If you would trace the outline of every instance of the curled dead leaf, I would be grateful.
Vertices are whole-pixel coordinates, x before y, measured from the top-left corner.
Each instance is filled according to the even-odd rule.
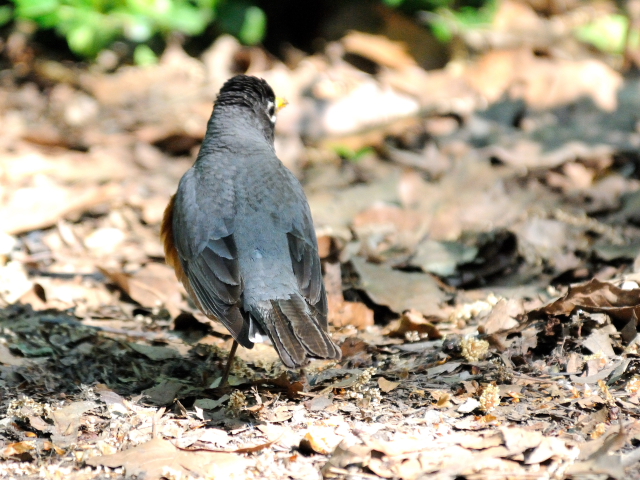
[[[434,324],[427,320],[427,318],[418,311],[413,309],[404,311],[400,319],[392,322],[383,330],[383,333],[392,337],[396,337],[405,338],[405,335],[409,332],[417,332],[420,337],[425,337],[430,340],[434,340],[442,338],[442,335]]]
[[[401,384],[400,382],[396,382],[390,381],[383,377],[379,377],[378,380],[378,385],[381,390],[385,393],[387,393],[394,390]]]
[[[2,456],[5,457],[18,456],[33,450],[37,447],[34,440],[28,440],[30,441],[25,441],[13,443],[6,446],[2,451]]]

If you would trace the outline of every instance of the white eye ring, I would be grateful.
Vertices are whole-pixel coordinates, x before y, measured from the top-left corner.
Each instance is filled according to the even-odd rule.
[[[274,102],[270,101],[268,101],[267,106],[267,114],[272,124],[275,124],[276,122],[275,106]]]

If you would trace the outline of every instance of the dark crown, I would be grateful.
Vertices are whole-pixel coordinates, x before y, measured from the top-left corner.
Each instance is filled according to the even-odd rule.
[[[275,102],[275,95],[272,89],[264,79],[246,75],[237,75],[228,80],[221,88],[216,101],[216,106],[245,106],[254,109],[259,105],[263,105],[270,101]]]

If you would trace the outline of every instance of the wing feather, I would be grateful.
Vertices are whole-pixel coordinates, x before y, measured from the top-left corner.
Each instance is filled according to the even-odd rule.
[[[237,248],[234,238],[234,225],[233,218],[226,218],[225,215],[230,215],[228,207],[216,209],[216,205],[200,206],[198,198],[211,198],[211,194],[202,196],[196,170],[193,168],[182,177],[177,193],[172,200],[172,208],[171,229],[167,228],[166,238],[170,235],[176,254],[167,255],[167,259],[175,264],[179,263],[181,271],[179,277],[204,314],[222,322],[241,345],[250,348],[254,345],[248,338],[249,316],[242,311],[243,284],[240,273]]]

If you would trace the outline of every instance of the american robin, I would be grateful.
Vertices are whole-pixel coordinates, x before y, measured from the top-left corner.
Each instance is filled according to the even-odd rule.
[[[184,175],[164,214],[162,236],[167,261],[198,307],[207,317],[221,321],[230,332],[234,340],[221,385],[225,383],[238,344],[251,349],[256,342],[271,341],[286,368],[297,368],[307,365],[310,359],[340,359],[342,353],[327,334],[327,302],[314,228],[308,202],[299,181],[277,158],[274,147],[275,112],[287,102],[276,97],[266,81],[252,76],[238,75],[227,81],[219,92],[199,154],[194,164]]]

